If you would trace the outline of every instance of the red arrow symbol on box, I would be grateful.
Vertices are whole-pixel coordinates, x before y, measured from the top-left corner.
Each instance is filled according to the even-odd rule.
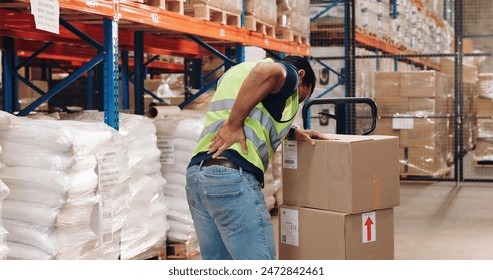
[[[371,226],[374,224],[370,217],[368,217],[364,225],[367,227],[367,239],[368,241],[372,240],[371,233]]]

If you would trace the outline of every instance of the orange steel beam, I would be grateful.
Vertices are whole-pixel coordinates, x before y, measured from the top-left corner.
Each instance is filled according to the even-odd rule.
[[[136,23],[142,24],[148,27],[152,27],[212,38],[222,41],[239,43],[283,52],[291,54],[296,54],[305,56],[309,56],[309,45],[290,42],[273,37],[249,31],[244,28],[240,28],[221,24],[187,16],[172,12],[163,10],[159,8],[141,4],[132,4],[132,5],[121,3],[114,5],[112,1],[98,1],[96,5],[88,6],[87,0],[63,0],[59,4],[61,8],[90,13],[112,18],[116,18]],[[29,0],[18,0],[22,2],[29,2]]]
[[[71,62],[71,66],[80,66],[84,63],[89,61],[91,59],[86,56],[75,56],[77,55],[69,56],[43,52],[36,57],[40,59],[45,59]],[[184,64],[169,63],[160,61],[153,61],[146,66],[149,68],[154,68],[175,71],[184,72]],[[28,57],[32,55],[35,51],[18,51],[17,54],[18,57]],[[129,60],[128,64],[131,68],[135,65],[133,60]],[[121,60],[119,63],[121,64]]]
[[[383,51],[383,52],[396,55],[401,55],[412,54],[414,53],[402,51],[395,47],[374,37],[368,36],[359,32],[355,32],[355,38],[357,42],[376,48]],[[438,70],[440,69],[439,65],[428,60],[423,58],[417,57],[408,57],[406,59],[418,64],[422,65],[428,68]]]
[[[72,33],[61,27],[59,35],[35,29],[34,19],[32,15],[21,13],[11,12],[0,9],[0,30],[2,30],[2,35],[10,36],[16,38],[28,38],[41,41],[48,41],[80,45],[83,41]],[[144,39],[144,51],[153,54],[200,57],[210,55],[210,53],[191,40],[178,40],[150,34],[145,34]],[[90,25],[86,25],[75,22],[71,24],[101,43],[103,42],[103,28],[98,26]],[[134,43],[134,32],[127,30],[119,30],[119,44],[133,47]],[[22,46],[17,46],[18,50],[22,50]]]

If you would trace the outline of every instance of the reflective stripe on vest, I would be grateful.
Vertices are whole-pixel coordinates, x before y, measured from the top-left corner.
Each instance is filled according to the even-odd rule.
[[[287,101],[283,113],[283,118],[287,118],[285,121],[279,122],[272,118],[266,108],[260,103],[256,106],[245,120],[244,129],[245,135],[247,139],[248,154],[242,153],[241,143],[234,143],[229,149],[235,150],[247,160],[264,172],[268,165],[270,159],[275,151],[289,131],[289,128],[293,121],[298,108],[298,95],[295,91]],[[210,104],[205,123],[199,142],[193,154],[194,156],[200,152],[207,151],[212,137],[219,129],[224,122],[229,116],[234,103],[237,92],[224,90],[220,92],[219,88]],[[221,84],[222,88],[229,88],[228,83],[241,84],[244,80],[230,78],[222,81]],[[248,67],[252,67],[250,64],[243,69],[248,73]],[[230,69],[229,72],[235,68],[241,66],[241,64]]]

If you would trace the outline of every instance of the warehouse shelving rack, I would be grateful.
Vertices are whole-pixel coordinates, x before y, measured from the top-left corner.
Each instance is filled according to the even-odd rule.
[[[394,70],[397,70],[397,61],[406,61],[422,68],[440,71],[440,66],[428,58],[435,57],[449,57],[454,59],[454,71],[455,75],[454,86],[454,113],[451,119],[454,127],[453,176],[449,177],[403,177],[402,180],[415,181],[439,181],[466,182],[493,182],[493,177],[475,178],[467,177],[464,173],[465,164],[464,159],[466,152],[463,141],[464,132],[463,123],[465,117],[464,110],[462,70],[463,58],[471,56],[493,56],[490,52],[485,51],[481,53],[464,53],[462,43],[464,38],[483,37],[493,37],[489,34],[483,35],[468,35],[463,32],[463,9],[466,4],[461,0],[444,0],[443,19],[427,11],[426,16],[434,21],[438,26],[442,26],[448,22],[454,29],[454,51],[450,53],[418,53],[399,48],[388,42],[361,32],[355,26],[355,0],[335,0],[326,2],[328,7],[311,19],[312,23],[339,4],[344,4],[344,12],[343,27],[335,27],[327,31],[319,30],[329,35],[321,36],[323,41],[328,37],[339,46],[344,46],[344,56],[336,57],[311,57],[329,71],[339,76],[339,82],[326,90],[318,97],[325,95],[340,85],[345,85],[345,97],[355,97],[355,59],[376,59],[378,69],[378,58],[394,58]],[[320,60],[344,60],[344,67],[340,74]],[[355,116],[349,107],[346,113],[346,134],[355,134],[355,127],[350,126]],[[356,56],[355,51],[356,45],[374,51],[375,55]],[[410,0],[421,11],[425,10],[422,0]],[[312,29],[311,42],[313,46],[323,46],[314,37],[314,29]],[[392,18],[398,17],[396,8],[397,0],[390,0],[394,8]]]
[[[60,34],[54,34],[35,29],[33,18],[29,10],[30,0],[14,0],[0,3],[0,31],[2,35],[0,46],[4,50],[3,67],[4,92],[3,97],[4,110],[12,113],[18,110],[17,82],[25,82],[42,96],[23,110],[19,111],[18,115],[26,115],[46,100],[54,101],[54,96],[64,87],[86,73],[89,79],[94,79],[93,69],[104,64],[103,77],[98,77],[104,82],[100,90],[104,106],[105,121],[109,125],[118,130],[119,94],[119,65],[122,60],[122,95],[123,107],[128,106],[128,89],[124,84],[134,76],[135,92],[135,114],[143,114],[144,73],[146,65],[159,64],[152,58],[144,63],[144,53],[181,56],[186,57],[188,61],[197,61],[211,52],[224,60],[227,68],[236,62],[225,55],[226,49],[236,48],[235,58],[238,63],[243,59],[243,45],[254,46],[282,53],[310,56],[310,44],[289,41],[250,31],[242,27],[223,24],[204,20],[156,7],[130,2],[95,0],[69,0],[59,1],[60,13]],[[80,66],[59,84],[45,93],[16,72],[36,58],[63,60],[71,62],[73,66]],[[207,89],[213,87],[213,82],[189,98],[179,107],[183,107]],[[130,74],[128,67],[131,63],[127,51],[133,51],[135,72]],[[156,67],[178,69],[177,65],[163,64]],[[57,104],[65,110],[70,110],[62,104]],[[28,57],[19,63],[20,56]],[[194,67],[195,71],[200,71],[201,67]],[[122,58],[118,57],[122,49]]]

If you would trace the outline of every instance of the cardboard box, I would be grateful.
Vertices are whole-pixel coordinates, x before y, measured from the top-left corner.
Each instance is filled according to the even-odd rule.
[[[393,208],[379,210],[369,213],[350,214],[307,208],[296,206],[280,205],[279,210],[279,260],[341,260],[394,259],[394,227]]]
[[[401,129],[399,135],[400,147],[432,148],[439,147],[447,142],[448,128],[448,120],[445,118],[409,118],[409,121],[412,121],[412,129]]]
[[[18,82],[19,90],[18,88],[19,98],[19,107],[21,110],[25,108],[40,97],[41,95],[23,82]],[[29,81],[45,93],[49,90],[48,82],[46,81],[34,80]],[[48,101],[47,101],[39,105],[35,110],[48,110]]]
[[[410,97],[425,97],[446,96],[446,93],[444,93],[444,89],[446,85],[446,79],[445,75],[439,72],[433,71],[414,71],[410,72],[400,72],[400,95]]]
[[[399,136],[399,130],[395,129],[393,129],[392,124],[392,118],[378,118],[377,121],[376,127],[374,131],[375,136],[376,135],[380,135]]]
[[[409,103],[409,97],[391,96],[375,96],[375,103],[377,104],[378,112],[378,116],[391,116],[397,113],[401,114],[405,114],[410,112]]]
[[[375,72],[375,96],[399,96],[400,88],[400,72]]]
[[[463,82],[467,82],[476,83],[478,80],[478,68],[476,65],[470,64],[463,62],[462,67],[463,72],[462,74]],[[453,77],[455,77],[455,60],[452,58],[443,57],[445,58],[441,58],[440,63],[440,68],[441,72],[442,72],[449,75]]]
[[[315,140],[316,144],[313,146],[306,142],[288,141],[283,141],[283,202],[287,204],[348,213],[357,213],[379,209],[389,208],[399,205],[400,197],[400,190],[398,156],[398,138],[393,136],[377,136],[343,135],[329,134],[336,140]]]
[[[478,98],[477,102],[476,103],[476,116],[479,117],[491,117],[493,113],[493,99],[485,98]]]
[[[479,77],[479,96],[483,98],[486,98],[493,99],[493,73],[480,73],[478,79]]]

